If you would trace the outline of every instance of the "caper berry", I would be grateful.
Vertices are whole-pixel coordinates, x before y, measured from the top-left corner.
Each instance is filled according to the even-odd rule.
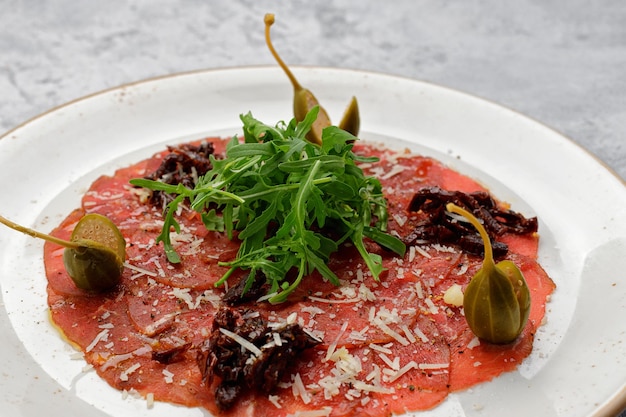
[[[70,242],[17,224],[1,216],[0,223],[20,232],[57,244],[65,248],[63,258],[66,270],[78,288],[90,291],[101,292],[109,290],[116,286],[119,282],[123,271],[125,258],[125,241],[119,230],[111,220],[104,216],[94,213],[86,215],[80,220],[72,233]]]
[[[108,290],[116,286],[123,272],[123,263],[125,259],[125,241],[119,230],[111,220],[99,214],[92,213],[85,215],[78,223],[71,234],[71,241],[80,244],[78,248],[66,247],[64,253],[64,264],[68,273],[79,288],[99,292]]]
[[[274,24],[275,18],[273,14],[269,13],[264,16],[265,30],[265,39],[269,50],[279,65],[287,75],[294,89],[294,95],[293,104],[294,116],[297,121],[302,121],[309,112],[315,107],[319,107],[319,112],[316,120],[313,124],[307,136],[308,140],[319,145],[322,145],[322,130],[332,124],[326,111],[320,104],[318,100],[310,90],[302,87],[293,74],[278,54],[273,46],[270,35],[270,27]],[[360,118],[357,100],[354,96],[345,112],[339,127],[347,131],[357,137],[360,126]]]
[[[522,272],[512,261],[506,260],[494,264],[491,242],[483,225],[469,212],[449,202],[445,208],[450,212],[461,215],[470,221],[473,226],[477,229],[483,241],[485,247],[483,265],[472,278],[464,293],[463,304],[465,317],[470,328],[478,337],[492,343],[503,344],[512,342],[520,335],[524,328],[529,315],[531,302],[529,290]]]
[[[356,97],[353,96],[348,106],[345,111],[341,121],[338,126],[340,128],[350,133],[355,136],[357,136],[360,129],[360,116],[358,104]]]

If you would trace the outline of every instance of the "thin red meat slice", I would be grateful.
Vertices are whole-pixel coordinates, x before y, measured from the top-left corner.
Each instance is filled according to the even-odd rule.
[[[152,393],[157,400],[205,408],[215,415],[231,416],[248,415],[274,417],[331,407],[331,416],[383,416],[433,408],[450,393],[489,380],[516,367],[531,351],[534,334],[545,313],[545,302],[555,286],[536,262],[537,236],[502,235],[501,239],[511,248],[509,258],[519,264],[527,279],[533,301],[528,325],[516,343],[503,346],[477,343],[458,307],[447,305],[442,296],[453,283],[465,287],[482,260],[446,246],[429,244],[417,245],[402,259],[368,241],[367,249],[382,256],[386,270],[378,283],[371,277],[355,249],[347,245],[328,262],[343,282],[339,288],[315,274],[306,277],[287,303],[276,305],[250,303],[263,318],[275,323],[295,321],[312,334],[323,339],[323,343],[305,353],[271,396],[247,392],[231,411],[218,411],[212,387],[204,385],[197,361],[198,350],[211,331],[213,318],[225,289],[213,285],[228,270],[217,263],[234,259],[239,245],[236,238],[231,241],[222,234],[206,231],[197,214],[184,211],[179,219],[184,232],[172,236],[183,261],[180,265],[169,264],[160,245],[155,243],[163,222],[161,209],[144,204],[139,197],[142,192],[127,185],[131,178],[142,177],[157,168],[166,153],[162,152],[151,158],[96,180],[84,197],[82,208],[72,213],[53,233],[67,239],[76,223],[85,212],[98,212],[112,218],[127,239],[127,264],[120,287],[109,294],[95,295],[76,289],[62,264],[62,249],[47,242],[44,253],[48,283],[48,298],[52,319],[68,340],[78,346],[101,377],[118,390],[134,390],[144,396]],[[391,151],[378,146],[356,143],[356,153],[381,156],[381,162],[363,165],[366,172],[379,177],[389,201],[390,231],[404,236],[415,227],[416,217],[406,209],[415,191],[426,185],[467,192],[485,190],[479,183],[443,166],[434,159]],[[228,281],[232,286],[247,273],[239,270]],[[226,141],[214,140],[216,154],[224,151]],[[293,388],[301,382],[304,390]]]

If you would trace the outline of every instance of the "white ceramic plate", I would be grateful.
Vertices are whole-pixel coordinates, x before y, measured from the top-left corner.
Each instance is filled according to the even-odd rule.
[[[321,68],[295,68],[301,83],[313,90],[335,120],[339,119],[352,94],[360,100],[363,140],[384,140],[391,146],[402,146],[431,155],[486,184],[498,198],[511,202],[514,209],[540,218],[540,261],[558,286],[547,309],[547,322],[538,332],[533,353],[519,368],[488,383],[452,395],[438,407],[419,416],[614,416],[626,403],[626,279],[626,188],[623,182],[582,149],[550,129],[519,114],[483,100],[431,84],[380,74]],[[106,91],[65,105],[34,119],[0,138],[0,189],[2,193],[1,213],[17,222],[48,232],[79,204],[81,195],[96,177],[146,157],[167,144],[212,134],[231,135],[240,131],[239,114],[250,111],[267,124],[290,119],[292,89],[279,68],[242,68],[191,73],[150,80]],[[158,403],[150,410],[142,399],[125,398],[91,372],[83,372],[84,361],[71,359],[73,351],[48,321],[41,242],[4,228],[0,229],[0,283],[2,294],[0,309],[0,408],[2,415],[23,416],[53,415],[110,416],[206,416],[204,411]]]

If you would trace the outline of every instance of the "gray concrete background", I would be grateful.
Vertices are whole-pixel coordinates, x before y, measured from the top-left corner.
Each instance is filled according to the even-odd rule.
[[[274,63],[263,45],[262,16],[266,11],[275,12],[278,24],[272,29],[284,59],[294,65],[316,65],[371,70],[424,80],[458,89],[491,100],[525,114],[565,134],[599,158],[626,179],[626,2],[619,0],[504,1],[343,0],[331,1],[267,0],[102,1],[90,0],[0,0],[0,134],[51,108],[90,93],[155,76],[200,69]]]

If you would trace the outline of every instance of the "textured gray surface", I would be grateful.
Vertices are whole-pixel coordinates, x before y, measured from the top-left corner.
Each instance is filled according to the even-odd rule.
[[[278,23],[272,31],[284,59],[291,64],[341,67],[389,73],[436,83],[477,95],[521,112],[565,134],[599,158],[624,179],[626,175],[626,2],[622,0],[570,1],[521,0],[513,3],[496,0],[439,1],[403,0],[341,0],[333,1],[271,0],[103,1],[89,0],[0,0],[0,135],[44,111],[90,93],[155,76],[201,69],[275,63],[264,47],[262,17],[267,10],[276,13]]]
[[[279,24],[273,30],[285,60],[293,64],[342,67],[385,72],[441,84],[489,99],[525,114],[565,134],[605,162],[626,179],[626,4],[621,0],[520,1],[510,2],[469,0],[464,2],[403,0],[382,2],[373,0],[318,2],[295,0],[139,1],[1,0],[0,11],[0,133],[10,129],[48,109],[93,92],[154,76],[199,69],[274,63],[263,45],[262,16],[267,10],[276,13]]]

